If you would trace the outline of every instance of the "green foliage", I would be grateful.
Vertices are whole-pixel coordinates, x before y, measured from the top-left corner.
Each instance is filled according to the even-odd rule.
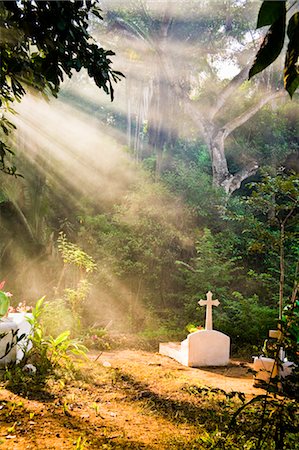
[[[290,174],[283,172],[279,172],[274,176],[265,172],[261,181],[252,185],[254,190],[246,202],[255,216],[255,232],[257,237],[257,241],[255,245],[255,251],[264,252],[269,251],[269,242],[271,242],[271,251],[277,254],[279,265],[277,279],[279,279],[279,317],[281,317],[284,299],[285,283],[285,277],[291,281],[294,277],[294,272],[299,255],[298,251],[299,245],[299,232],[298,228],[299,206],[299,181],[296,174]]]
[[[77,245],[72,243],[67,240],[65,234],[62,232],[60,232],[57,242],[58,242],[58,248],[62,256],[64,263],[67,264],[73,265],[77,267],[81,270],[85,272],[86,274],[91,273],[96,269],[96,265],[92,257],[79,248]]]
[[[287,33],[289,40],[286,56],[284,74],[284,82],[286,90],[288,91],[291,97],[292,97],[298,87],[299,83],[298,64],[299,52],[298,48],[299,32],[299,14],[297,11],[290,19],[288,24]]]
[[[274,109],[270,106],[264,108],[260,111],[250,120],[235,132],[232,137],[228,141],[226,152],[228,161],[233,170],[236,171],[240,169],[249,158],[258,161],[261,167],[281,167],[285,165],[287,156],[293,152],[296,154],[298,150],[297,130],[299,126],[298,115],[298,104],[296,98],[292,102],[288,102],[277,109]]]
[[[240,349],[246,345],[259,346],[268,334],[269,329],[275,328],[277,317],[277,313],[275,309],[268,306],[263,305],[256,295],[252,297],[246,298],[239,292],[233,292],[230,298],[223,301],[222,312],[214,311],[214,327],[222,331],[231,337],[234,349]]]
[[[116,329],[119,324],[137,331],[151,333],[157,323],[169,330],[203,317],[203,310],[195,307],[198,299],[210,288],[221,301],[219,312],[215,309],[215,318],[221,330],[221,316],[228,330],[230,317],[234,320],[250,308],[256,312],[265,305],[274,305],[273,298],[279,269],[278,250],[278,234],[276,226],[267,222],[267,217],[261,210],[253,216],[254,206],[239,207],[243,218],[238,223],[224,222],[219,214],[226,209],[227,198],[212,182],[211,158],[207,144],[197,137],[198,127],[189,123],[184,111],[178,133],[169,147],[162,146],[163,158],[161,177],[166,188],[159,183],[151,184],[144,172],[137,175],[144,180],[121,196],[115,205],[81,197],[77,202],[65,201],[56,188],[57,175],[49,174],[47,165],[40,164],[45,175],[36,177],[26,176],[26,181],[10,179],[11,189],[1,184],[1,237],[6,214],[8,218],[0,253],[5,261],[13,268],[12,253],[20,264],[13,269],[24,295],[28,295],[28,284],[35,286],[43,278],[52,277],[43,284],[52,287],[56,283],[59,260],[53,251],[53,233],[68,227],[67,237],[62,234],[59,239],[59,251],[65,263],[53,300],[49,301],[43,315],[43,326],[54,338],[66,329],[71,330],[71,337],[79,335],[85,326],[95,325],[103,329],[112,317]],[[253,94],[252,83],[243,84],[239,94],[230,95],[231,102],[221,107],[222,93],[214,106],[223,108],[221,114],[207,107],[217,98],[216,83],[222,89],[225,85],[224,96],[239,78],[230,83],[217,80],[217,71],[213,65],[231,46],[232,36],[240,41],[248,30],[248,7],[252,13],[252,5],[217,2],[217,15],[208,15],[209,2],[193,2],[189,10],[195,13],[190,22],[179,15],[168,25],[170,49],[174,38],[203,45],[208,51],[191,52],[185,47],[189,82],[182,84],[183,93],[195,95],[203,106],[202,113],[210,111],[217,115],[212,127],[211,138],[234,117],[239,117],[243,109],[252,106]],[[287,152],[297,150],[296,104],[291,112],[278,105],[272,105],[232,134],[225,149],[231,174],[235,174],[252,159],[282,164]],[[160,12],[140,9],[136,12],[135,5],[127,5],[119,11],[107,14],[109,23],[128,34],[144,38],[154,51],[159,47],[159,40],[155,39],[163,29],[163,21]],[[156,76],[152,77],[156,67],[147,67],[152,88],[144,90],[142,104],[163,103],[165,91]],[[35,283],[31,283],[32,276],[22,252],[11,245],[14,234],[25,240],[31,254],[36,256],[38,276]],[[286,232],[286,271],[292,273],[298,237],[290,234],[294,222]],[[145,105],[140,114],[140,131],[147,140],[151,125]],[[143,145],[138,160],[148,156],[147,163],[156,165],[158,158],[153,149]],[[172,124],[163,113],[157,134],[167,134],[167,129],[172,129]],[[126,123],[125,114],[109,113],[114,125]],[[132,72],[142,55],[130,48],[128,52],[133,62]],[[48,2],[27,2],[26,8],[43,9]],[[131,111],[135,111],[135,90],[129,92]],[[91,276],[94,286],[87,298],[88,288],[85,279]],[[160,52],[155,53],[160,60],[169,62],[167,47],[164,55]],[[11,224],[22,222],[24,233],[18,228],[16,234]],[[10,132],[10,125],[4,120],[2,130],[5,135]],[[231,294],[239,290],[243,297],[237,302]],[[90,113],[97,107],[93,100],[88,100]],[[251,342],[253,338],[248,329],[242,336]],[[51,1],[49,15],[53,8],[64,7]],[[139,128],[131,123],[131,137]],[[276,86],[276,74],[267,81]],[[236,55],[233,60],[241,67],[243,63]],[[27,163],[26,172],[33,172],[35,168]],[[62,26],[58,18],[52,32]],[[65,8],[80,7],[69,1]],[[194,234],[199,236],[198,243],[194,249]],[[15,204],[19,209],[19,214],[11,213]],[[268,324],[267,312],[262,310],[262,315]],[[16,32],[16,42],[23,42]],[[253,301],[255,291],[260,300]],[[103,106],[101,116],[108,112]],[[207,60],[207,52],[211,55],[211,61]],[[67,36],[72,27],[64,31]],[[35,191],[39,198],[30,195]],[[184,10],[181,2],[177,8]],[[246,96],[244,103],[238,101]],[[234,305],[230,310],[229,301]],[[155,91],[158,84],[160,91]]]
[[[273,305],[278,304],[278,298],[287,304],[287,297],[291,295],[298,256],[299,241],[298,226],[298,211],[299,188],[297,175],[284,171],[276,173],[264,171],[259,181],[251,184],[251,189],[247,198],[238,202],[238,210],[236,209],[232,218],[236,225],[235,232],[240,238],[239,251],[243,248],[243,260],[248,269],[248,275],[255,284],[255,288],[264,304]],[[231,202],[230,208],[234,207]]]
[[[235,274],[239,269],[237,265],[238,257],[232,255],[232,246],[229,240],[229,236],[225,236],[225,232],[216,234],[212,234],[211,230],[206,228],[202,232],[195,243],[196,255],[188,264],[182,261],[176,261],[184,274],[189,296],[192,295],[188,301],[194,301],[194,296],[203,295],[210,290],[214,292],[218,295],[228,295],[228,287],[236,275]]]
[[[198,157],[198,161],[188,163],[184,161],[176,161],[173,165],[172,169],[163,174],[163,180],[171,191],[182,197],[194,212],[198,218],[200,225],[206,224],[206,226],[213,227],[214,223],[219,217],[219,209],[225,205],[225,196],[222,190],[212,184],[212,177],[210,173],[204,170],[208,160],[203,156],[202,152]],[[204,152],[205,156],[208,153]]]
[[[70,330],[65,330],[56,337],[49,336],[45,335],[44,328],[41,320],[44,308],[44,297],[38,300],[32,312],[32,316],[27,319],[33,329],[29,337],[33,346],[25,356],[25,360],[33,363],[37,368],[40,373],[45,375],[50,373],[59,368],[70,369],[72,368],[72,361],[69,355],[84,356],[87,350],[79,341],[70,338]]]
[[[260,301],[256,295],[248,296],[236,291],[242,289],[246,292],[247,281],[243,270],[240,266],[241,257],[237,255],[235,238],[233,234],[228,232],[213,234],[206,228],[196,243],[196,256],[187,263],[181,261],[177,262],[184,274],[186,286],[184,298],[185,304],[185,317],[194,323],[195,318],[198,318],[196,325],[204,326],[204,310],[196,305],[199,298],[204,298],[206,292],[210,290],[214,293],[214,297],[220,299],[220,306],[213,311],[214,323],[214,328],[222,331],[231,337],[233,344],[233,351],[239,350],[243,347],[261,344],[270,329],[274,327],[277,314],[273,307],[265,306],[264,301]]]
[[[285,15],[286,9],[285,2],[283,1],[279,2],[273,1],[266,1],[268,2],[263,2],[263,3],[260,8],[258,16],[257,27],[258,28],[265,26],[270,25],[280,18],[284,13]]]
[[[259,15],[257,28],[270,24],[271,26],[264,41],[259,50],[256,56],[256,59],[251,69],[250,68],[249,78],[260,72],[270,65],[279,55],[283,47],[285,37],[286,17],[286,9],[284,1],[277,2],[267,1],[262,4]],[[270,10],[271,15],[266,13]],[[272,7],[274,3],[275,8]]]
[[[257,29],[266,25],[271,25],[256,56],[254,63],[249,72],[249,78],[262,71],[267,67],[278,57],[282,50],[285,38],[286,22],[286,1],[267,1],[262,2],[258,16]],[[299,52],[298,48],[299,30],[299,14],[297,11],[289,20],[287,31],[289,41],[286,55],[284,71],[284,85],[291,98],[299,85],[298,60]]]
[[[246,445],[249,440],[250,446],[245,448],[251,448],[255,450],[270,449],[280,450],[287,449],[291,450],[297,447],[296,441],[296,436],[298,428],[298,405],[292,400],[283,399],[271,396],[267,394],[257,395],[240,407],[234,414],[230,425],[229,436],[241,430],[246,432],[247,436]],[[237,448],[232,445],[232,449]]]
[[[90,292],[91,284],[86,278],[81,278],[82,271],[86,277],[90,275],[97,267],[92,257],[82,250],[75,244],[67,241],[65,234],[61,232],[57,241],[59,251],[63,259],[65,266],[79,268],[80,272],[80,278],[77,284],[75,288],[65,288],[62,294],[62,298],[56,298],[46,303],[43,312],[42,319],[46,332],[56,337],[60,330],[69,329],[72,336],[77,336],[81,334],[82,330],[82,318],[86,301]]]
[[[0,319],[7,314],[10,303],[9,297],[8,297],[6,293],[0,290]]]
[[[297,174],[293,173],[291,174],[281,171],[274,175],[265,171],[260,181],[252,184],[254,189],[247,201],[257,212],[262,214],[268,221],[270,225],[278,225],[296,220],[296,216],[298,213],[297,209],[299,201],[299,182]]]
[[[267,447],[271,441],[275,441],[275,449],[291,449],[296,448],[296,433],[298,430],[298,404],[299,356],[298,352],[299,334],[298,322],[299,314],[299,302],[297,301],[298,287],[298,280],[296,279],[294,285],[291,300],[288,305],[284,310],[282,318],[279,322],[280,337],[272,342],[272,352],[271,357],[274,359],[280,375],[270,379],[269,383],[265,386],[266,392],[264,395],[257,395],[245,403],[234,413],[231,425],[237,426],[244,422],[244,412],[247,411],[247,422],[248,420],[248,414],[254,413],[254,420],[250,422],[253,427],[253,433],[256,437],[255,449],[260,450]],[[292,361],[291,374],[283,374],[282,369],[284,360],[281,359],[282,351],[286,352],[288,360]]]
[[[190,324],[186,324],[188,325],[185,327],[188,332],[189,333],[193,333],[199,330],[201,328],[196,326],[192,323],[188,323]]]
[[[81,330],[78,326],[77,320],[75,319],[69,306],[65,298],[59,298],[50,300],[44,303],[41,319],[45,335],[50,335],[56,337],[66,329],[70,330],[72,337],[78,335]]]
[[[281,332],[281,336],[276,345],[276,357],[279,367],[281,366],[281,361],[279,360],[280,350],[282,347],[287,356],[288,360],[292,362],[291,374],[283,379],[278,381],[282,383],[282,385],[278,383],[275,390],[280,390],[282,386],[283,393],[291,398],[295,398],[298,402],[299,396],[299,318],[299,308],[298,291],[299,285],[297,278],[295,282],[291,300],[288,305],[284,308],[281,321],[279,321],[279,325]]]
[[[84,310],[90,290],[91,285],[87,280],[81,279],[77,285],[76,289],[66,288],[63,292],[62,298],[56,298],[44,304],[43,313],[41,318],[46,335],[56,336],[66,329],[69,330],[72,337],[80,336],[82,332],[82,319],[84,316]]]
[[[84,304],[89,293],[91,285],[86,279],[80,280],[76,289],[72,289],[68,288],[64,290],[64,297],[72,313],[72,315],[76,320],[78,327],[80,327],[80,318],[82,315]]]
[[[84,344],[89,350],[93,349],[100,350],[108,350],[110,349],[110,345],[108,337],[108,332],[105,328],[89,327],[84,333]]]
[[[110,298],[110,306],[122,312],[122,325],[129,321],[136,331],[149,322],[151,316],[150,311],[158,310],[162,313],[169,307],[174,307],[180,304],[179,292],[181,277],[175,262],[182,254],[191,241],[187,233],[191,216],[186,208],[160,184],[153,185],[144,181],[141,186],[137,186],[127,197],[123,205],[116,208],[110,215],[106,214],[82,217],[80,237],[87,243],[86,249],[93,253],[99,267],[94,279],[100,294],[94,299],[95,305]],[[97,306],[100,311],[104,306]],[[144,306],[148,310],[145,314]],[[100,323],[104,324],[102,317]]]
[[[284,310],[281,323],[283,332],[283,344],[287,354],[290,361],[294,361],[297,365],[298,355],[299,333],[299,301],[295,299],[295,302],[286,306]]]
[[[76,445],[75,450],[84,450],[86,447],[87,443],[87,439],[82,437],[83,436],[79,436],[79,437],[76,442],[75,445]]]

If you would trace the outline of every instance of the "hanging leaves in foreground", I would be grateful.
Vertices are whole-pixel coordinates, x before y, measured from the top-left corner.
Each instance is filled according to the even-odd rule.
[[[284,85],[290,96],[292,97],[299,85],[299,72],[298,68],[299,48],[299,13],[297,12],[290,18],[287,31],[289,42],[286,54],[285,64],[284,71]]]
[[[271,25],[278,20],[281,16],[285,14],[285,1],[264,1],[261,6],[260,10],[259,11],[257,23],[257,28],[260,28],[264,26]]]
[[[256,74],[260,72],[270,65],[279,55],[283,47],[285,37],[286,19],[286,15],[285,2],[283,2],[284,9],[279,16],[270,27],[257,54],[253,65],[250,70],[249,75],[249,79]],[[261,23],[265,23],[262,20]]]
[[[249,79],[269,66],[278,57],[282,50],[285,38],[286,20],[286,1],[263,1],[259,11],[257,24],[257,28],[269,25],[271,25],[256,56],[253,64],[249,72]],[[284,86],[291,98],[295,92],[299,85],[299,71],[298,67],[299,49],[299,14],[297,11],[290,19],[288,23],[287,33],[289,40],[285,61],[284,70]]]

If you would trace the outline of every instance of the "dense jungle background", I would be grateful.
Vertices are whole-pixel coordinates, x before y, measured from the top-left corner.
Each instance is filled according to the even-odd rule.
[[[283,88],[281,77],[283,56],[265,71],[248,81],[248,72],[261,40],[261,32],[256,30],[256,19],[260,3],[252,1],[219,1],[157,2],[149,1],[132,2],[100,1],[104,21],[94,16],[90,18],[90,32],[100,44],[116,52],[112,66],[126,76],[115,86],[114,101],[97,89],[86,71],[81,71],[63,82],[58,98],[46,98],[32,88],[16,109],[13,121],[18,128],[8,138],[16,155],[10,157],[21,176],[0,175],[0,272],[15,305],[24,301],[31,306],[45,294],[47,305],[45,324],[50,334],[55,335],[68,328],[74,337],[83,335],[90,345],[115,346],[125,341],[127,345],[150,345],[162,340],[182,339],[190,328],[204,325],[204,311],[196,304],[210,289],[221,304],[214,312],[214,327],[231,336],[234,353],[260,347],[270,328],[275,328],[279,312],[291,296],[299,253],[299,199],[298,93],[291,100]]]

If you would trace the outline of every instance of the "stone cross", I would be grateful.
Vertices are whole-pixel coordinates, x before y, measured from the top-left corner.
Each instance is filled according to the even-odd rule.
[[[201,300],[197,303],[201,306],[207,306],[206,313],[205,330],[211,330],[213,329],[212,324],[212,306],[217,306],[221,303],[216,299],[217,300],[212,300],[212,292],[210,291],[205,295],[207,296],[207,300]]]

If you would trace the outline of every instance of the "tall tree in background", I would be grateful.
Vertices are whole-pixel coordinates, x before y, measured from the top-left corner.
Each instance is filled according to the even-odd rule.
[[[198,134],[204,141],[210,154],[214,184],[230,194],[239,188],[243,180],[256,172],[260,162],[253,157],[248,156],[238,170],[232,170],[227,160],[226,149],[228,138],[267,104],[283,96],[282,83],[273,69],[268,73],[263,74],[253,83],[246,84],[255,51],[255,39],[260,39],[260,34],[249,42],[249,34],[254,35],[254,23],[257,11],[251,9],[249,2],[208,2],[202,3],[190,1],[186,12],[186,5],[180,4],[174,5],[168,2],[155,9],[151,2],[143,3],[133,8],[120,8],[109,13],[112,31],[122,32],[127,46],[135,56],[132,61],[139,66],[138,77],[148,78],[153,87],[147,106],[147,111],[142,111],[149,145],[156,157],[156,171],[160,174],[164,150],[170,151],[182,122],[189,123],[187,127],[196,129]],[[240,71],[229,81],[219,77],[219,67],[233,60],[234,69]],[[158,72],[153,73],[153,67],[158,68]],[[144,57],[144,65],[140,64]]]
[[[161,174],[163,152],[170,150],[176,141],[177,135],[176,99],[173,95],[173,87],[165,68],[165,55],[168,55],[168,44],[173,35],[172,28],[172,5],[167,2],[165,9],[159,17],[152,17],[147,4],[139,1],[136,6],[113,11],[109,10],[107,14],[110,32],[112,35],[116,33],[121,34],[125,39],[129,57],[126,64],[127,89],[128,143],[134,150],[135,160],[139,160],[146,154],[154,154],[156,159],[155,166],[156,177]],[[135,127],[132,127],[132,101],[133,97],[137,97],[136,107],[137,111]],[[143,52],[152,60],[144,66]],[[146,134],[147,141],[145,146],[144,138]]]

